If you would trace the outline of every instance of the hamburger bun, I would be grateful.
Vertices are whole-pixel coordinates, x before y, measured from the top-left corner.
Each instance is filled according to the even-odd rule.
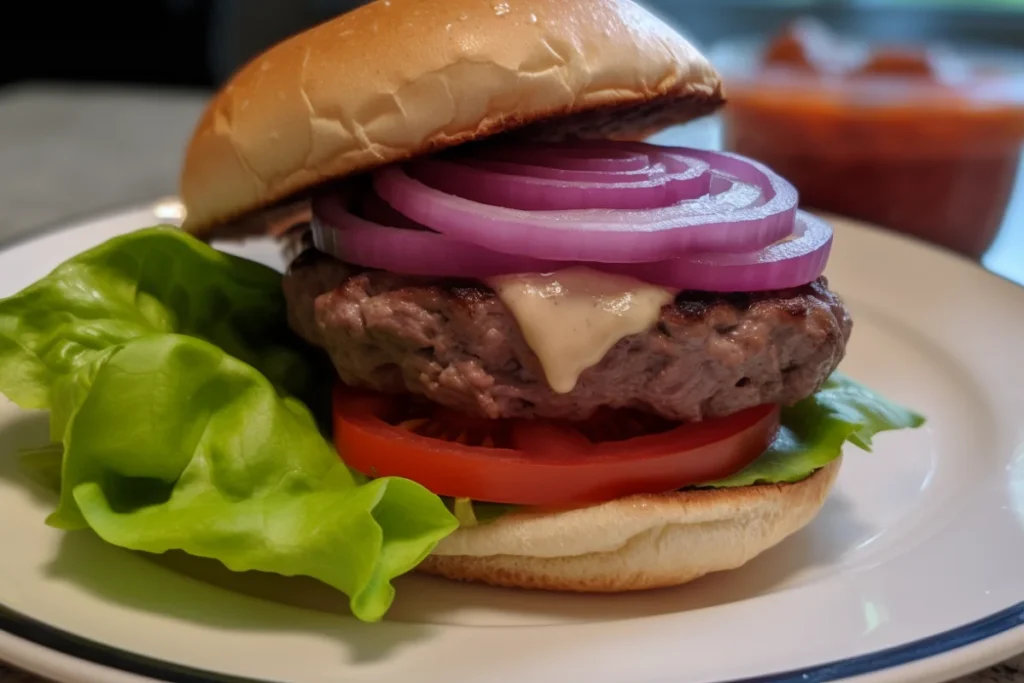
[[[417,570],[457,580],[467,580],[502,586],[580,592],[619,592],[673,586],[687,583],[709,573],[737,568],[807,525],[818,514],[840,470],[841,457],[798,483],[698,490],[660,495],[634,496],[565,512],[509,514],[490,523],[460,529],[444,540]]]
[[[518,0],[509,3],[474,0],[377,0],[281,42],[245,65],[210,101],[187,148],[180,178],[180,195],[187,214],[183,229],[198,236],[214,237],[226,223],[235,223],[224,232],[266,230],[261,209],[288,204],[319,184],[404,159],[511,130],[543,139],[576,136],[637,138],[714,111],[723,101],[720,78],[707,60],[675,30],[630,0]]]
[[[275,45],[245,66],[213,97],[197,125],[184,157],[180,194],[186,210],[185,231],[206,238],[247,233],[281,233],[309,212],[307,196],[318,187],[395,162],[503,133],[539,141],[577,137],[638,139],[711,112],[724,103],[721,80],[711,65],[683,36],[631,0],[376,0]],[[488,524],[460,528],[436,547],[417,569],[449,578],[536,589],[609,592],[677,585],[714,571],[736,568],[807,524],[818,513],[839,469],[838,460],[800,483],[628,497],[584,508],[510,513]]]

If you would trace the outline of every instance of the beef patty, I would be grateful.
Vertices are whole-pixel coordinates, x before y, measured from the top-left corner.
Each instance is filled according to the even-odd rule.
[[[782,291],[730,294],[684,292],[662,310],[659,322],[649,331],[621,339],[598,364],[582,372],[573,391],[560,395],[551,390],[538,360],[525,341],[514,318],[492,290],[478,282],[402,276],[353,266],[309,249],[294,260],[284,280],[291,327],[305,339],[327,350],[341,379],[349,385],[389,392],[411,392],[466,413],[487,417],[536,417],[584,419],[601,406],[647,410],[678,421],[698,421],[766,403],[792,404],[814,393],[842,359],[852,326],[847,310],[822,277],[810,285]]]

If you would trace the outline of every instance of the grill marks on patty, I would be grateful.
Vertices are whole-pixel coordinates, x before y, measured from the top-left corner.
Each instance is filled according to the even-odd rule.
[[[584,371],[572,393],[556,394],[549,387],[536,357],[522,338],[517,323],[492,290],[475,281],[410,277],[352,266],[310,249],[293,261],[284,281],[291,325],[303,338],[327,351],[342,380],[351,385],[392,393],[413,392],[462,412],[487,417],[541,417],[583,420],[601,406],[640,408],[674,420],[693,421],[727,415],[761,403],[792,404],[814,393],[843,358],[852,323],[846,308],[822,278],[804,287],[781,291],[734,294],[684,292],[663,309],[659,323],[646,332],[620,340],[598,364]]]

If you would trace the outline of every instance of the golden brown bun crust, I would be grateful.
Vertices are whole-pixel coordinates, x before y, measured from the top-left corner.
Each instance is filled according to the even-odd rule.
[[[723,102],[719,77],[702,54],[670,27],[629,0],[520,0],[504,3],[481,0],[377,0],[279,43],[244,67],[213,98],[198,123],[185,155],[179,192],[187,211],[185,230],[206,235],[220,224],[297,194],[323,181],[555,117],[559,119],[537,135],[564,135],[567,129],[579,134],[638,137],[712,111]]]
[[[794,484],[764,485],[620,499],[599,506],[549,515],[510,515],[489,524],[458,531],[446,540],[419,566],[417,570],[458,580],[476,581],[501,586],[583,592],[620,592],[681,585],[712,572],[737,568],[808,524],[819,512],[837,476],[842,459],[837,459],[805,480]]]

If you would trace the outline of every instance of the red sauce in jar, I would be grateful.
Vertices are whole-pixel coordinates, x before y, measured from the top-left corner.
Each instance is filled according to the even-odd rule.
[[[1024,86],[1018,76],[980,70],[951,53],[923,49],[873,48],[837,37],[818,24],[800,22],[781,35],[765,50],[758,73],[726,85],[729,104],[724,110],[726,148],[766,163],[798,188],[802,205],[871,222],[927,239],[978,259],[996,237],[1015,183],[1024,137]]]

